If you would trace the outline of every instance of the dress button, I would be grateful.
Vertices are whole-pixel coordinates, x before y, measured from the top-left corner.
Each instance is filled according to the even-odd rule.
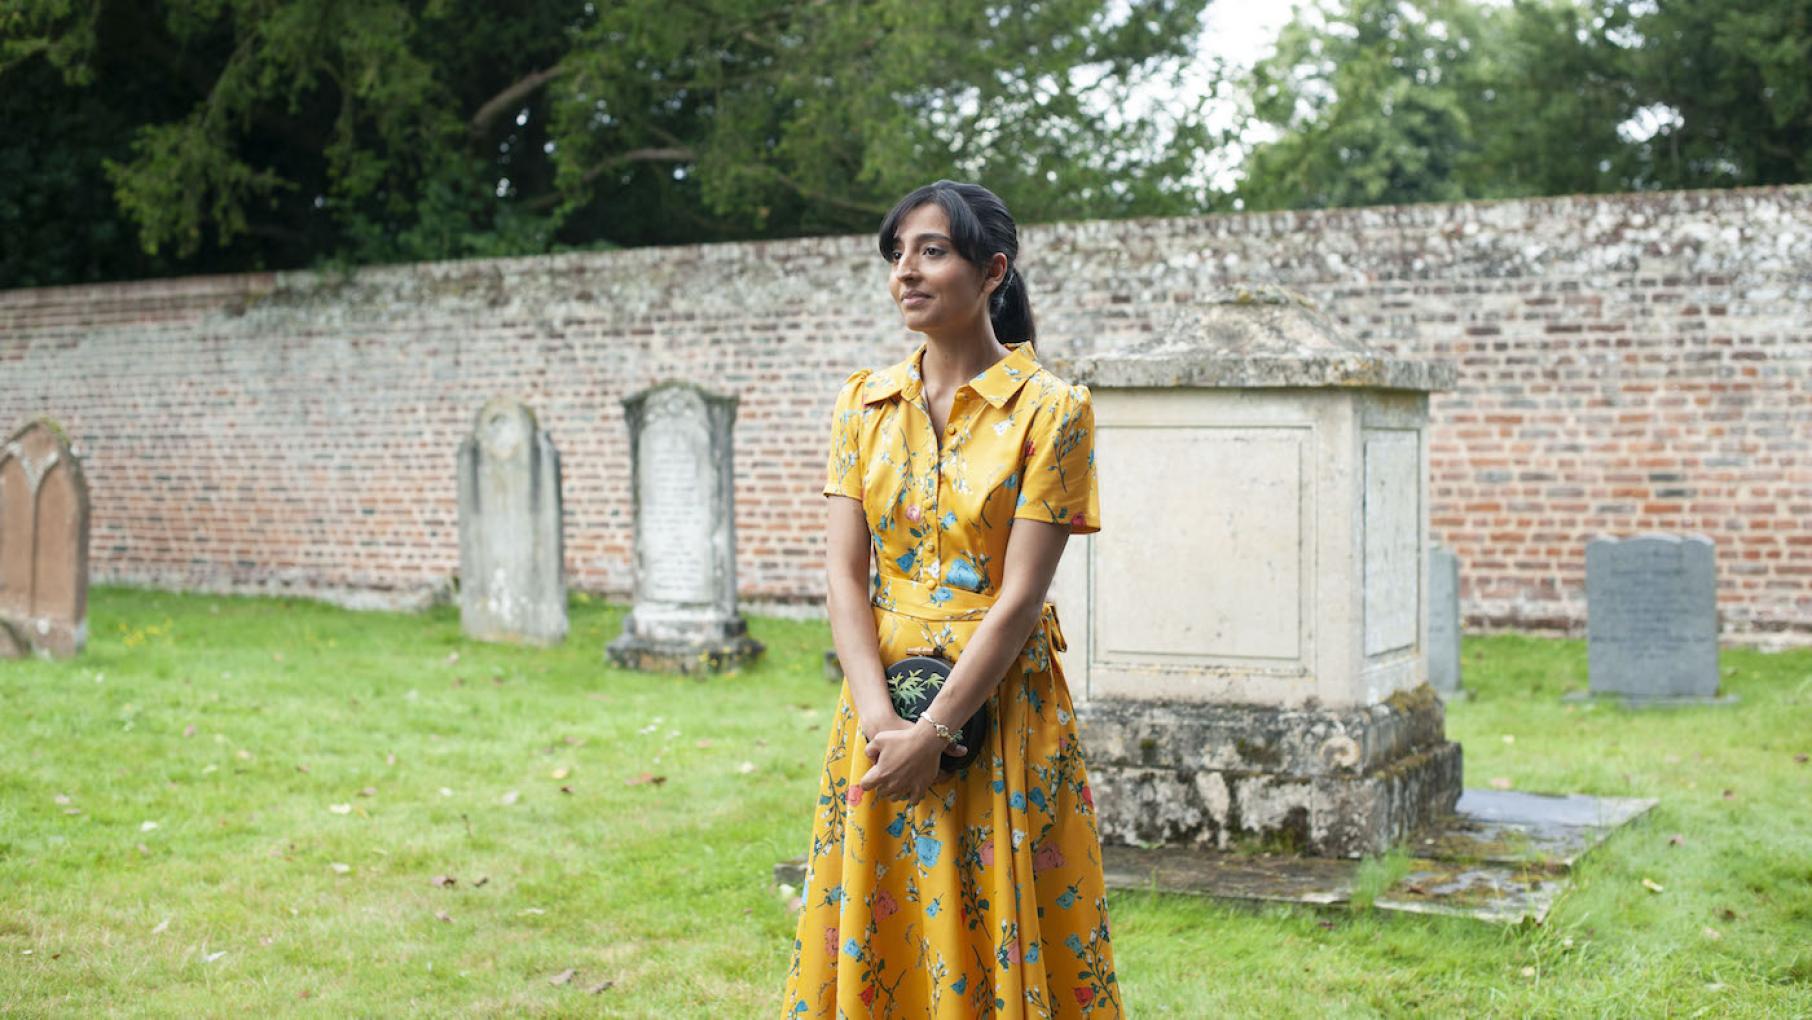
[[[915,523],[919,522],[921,518],[922,512],[918,504],[909,504],[906,509],[905,514],[909,521]]]

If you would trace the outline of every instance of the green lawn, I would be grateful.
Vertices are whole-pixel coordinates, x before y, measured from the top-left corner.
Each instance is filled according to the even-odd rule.
[[[465,642],[452,606],[419,616],[349,612],[307,601],[226,598],[103,588],[91,592],[89,648],[76,662],[0,664],[0,1016],[161,1015],[768,1017],[776,1012],[793,919],[767,878],[774,861],[804,852],[834,688],[820,678],[826,625],[756,618],[750,624],[769,651],[760,667],[705,682],[616,672],[602,663],[623,609],[576,598],[567,645],[542,651]],[[1726,688],[1742,697],[1735,707],[1642,712],[1561,703],[1559,694],[1584,683],[1583,643],[1496,636],[1466,641],[1466,683],[1478,697],[1450,708],[1449,733],[1464,744],[1469,786],[1506,778],[1519,789],[1660,797],[1653,815],[1590,855],[1544,927],[1523,929],[1367,912],[1252,911],[1145,893],[1113,898],[1120,983],[1133,1016],[1812,1016],[1812,766],[1795,759],[1812,751],[1812,653],[1725,652]]]

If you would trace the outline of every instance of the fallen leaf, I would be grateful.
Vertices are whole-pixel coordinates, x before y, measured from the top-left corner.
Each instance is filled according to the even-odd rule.
[[[1732,789],[1724,789],[1722,792],[1722,798],[1726,800],[1732,800],[1736,799],[1736,792]]]
[[[562,738],[563,742],[570,746],[581,746],[586,742],[586,738],[580,737],[574,737],[569,735]]]
[[[1497,790],[1509,790],[1513,788],[1512,780],[1506,777],[1494,777],[1489,780],[1490,787]]]
[[[452,923],[452,918],[446,911],[436,911],[434,914],[435,918],[445,923]]]
[[[1727,922],[1733,922],[1738,919],[1738,915],[1731,908],[1723,908],[1720,916]]]
[[[204,953],[204,962],[211,963],[215,962],[226,955],[227,951],[222,950],[209,953]]]
[[[1531,978],[1535,977],[1537,972],[1535,967],[1531,966],[1526,966],[1521,969],[1521,975],[1525,978]]]
[[[198,730],[194,724],[190,724],[184,727],[182,735],[186,738],[193,737]]]
[[[1516,737],[1512,734],[1504,734],[1502,737],[1502,742],[1507,745],[1514,744]]]
[[[1646,877],[1641,880],[1641,884],[1650,891],[1657,894],[1664,891],[1664,887],[1660,884]]]
[[[695,742],[695,746],[700,749],[706,749],[713,746],[713,741],[708,738],[701,738]]]
[[[440,796],[447,797],[452,796],[454,791],[451,788],[443,787],[439,789]]]
[[[63,813],[66,815],[78,815],[82,814],[82,810],[79,808],[71,806],[64,809]]]
[[[280,662],[284,660],[284,653],[280,651],[272,652],[272,660]]]
[[[473,883],[475,888],[482,887],[489,883],[488,876],[482,876]]]
[[[570,968],[549,977],[548,981],[551,985],[558,986],[563,986],[569,983],[575,975],[576,971]]]
[[[1702,929],[1702,934],[1707,938],[1713,940],[1720,940],[1723,935],[1717,930],[1708,926]]]
[[[1324,920],[1318,920],[1317,923],[1322,929],[1331,931],[1335,929],[1335,925],[1332,921]]]
[[[1685,845],[1686,839],[1683,834],[1676,833],[1669,837],[1668,843],[1672,846],[1676,846]]]
[[[139,843],[136,847],[137,851],[143,856],[149,856],[150,851],[147,845],[143,843]]]
[[[168,930],[171,923],[172,918],[166,918],[151,930],[151,934],[160,934]]]
[[[613,987],[615,981],[605,980],[587,989],[588,994],[595,995],[599,994]]]
[[[53,802],[58,805],[68,805],[73,802],[68,795],[62,794],[58,794],[53,798]]]
[[[570,774],[570,769],[564,767],[553,769],[550,775],[552,779],[559,780],[567,779]]]
[[[518,916],[536,916],[543,915],[547,912],[541,908],[526,908],[518,912]]]
[[[252,753],[245,749],[239,749],[236,753],[236,757],[240,760],[245,761],[249,761],[253,759]]]
[[[145,821],[141,823],[141,832],[150,832],[156,830],[159,826],[157,822],[153,821]]]
[[[788,911],[795,913],[803,909],[804,902],[801,897],[795,896],[788,901],[787,906]]]
[[[350,865],[339,862],[332,862],[329,867],[336,873],[342,875],[350,873],[351,869]]]
[[[626,781],[626,785],[656,785],[663,784],[666,780],[665,775],[657,775],[652,773],[644,772],[633,778]]]
[[[397,756],[393,753],[386,754],[386,765],[393,766],[397,764]]]
[[[363,797],[373,797],[378,793],[377,788],[368,786],[358,791],[358,796]]]
[[[431,884],[437,887],[451,887],[455,885],[457,881],[456,877],[447,875],[436,875],[431,880]]]
[[[573,787],[564,785],[559,788],[561,793],[570,795],[574,793]]]
[[[449,664],[453,664],[459,662],[459,653],[456,650],[447,656],[446,661]]]
[[[1806,753],[1798,753],[1793,756],[1794,761],[1799,764],[1807,764],[1809,760],[1809,755]]]
[[[500,803],[506,806],[514,805],[519,799],[520,795],[518,791],[512,790],[503,794],[500,798]]]
[[[352,807],[350,803],[337,803],[328,805],[330,812],[340,815],[346,815],[351,813]]]
[[[295,769],[300,773],[306,774],[311,771],[309,765],[302,763],[297,763]]]
[[[751,761],[744,761],[737,768],[738,772],[742,774],[750,774],[756,771],[756,765]]]

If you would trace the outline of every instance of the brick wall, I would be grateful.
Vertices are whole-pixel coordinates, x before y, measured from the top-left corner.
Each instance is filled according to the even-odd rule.
[[[742,395],[737,427],[739,578],[748,604],[808,614],[819,610],[822,452],[831,398],[849,370],[896,361],[913,347],[885,295],[883,262],[866,236],[370,268],[345,277],[283,273],[0,292],[0,427],[48,413],[74,436],[92,488],[94,580],[193,590],[302,593],[355,605],[416,606],[443,593],[458,563],[454,453],[483,401],[506,392],[533,405],[562,453],[569,582],[620,598],[630,587],[626,432],[618,400],[652,383],[679,376]],[[1468,627],[1582,631],[1584,542],[1593,535],[1669,529],[1702,532],[1716,541],[1725,636],[1746,643],[1812,645],[1812,188],[1800,187],[1044,225],[1023,230],[1024,264],[1048,359],[1123,344],[1161,326],[1168,309],[1224,285],[1266,280],[1297,288],[1377,346],[1459,363],[1460,389],[1433,400],[1433,532],[1459,555]]]

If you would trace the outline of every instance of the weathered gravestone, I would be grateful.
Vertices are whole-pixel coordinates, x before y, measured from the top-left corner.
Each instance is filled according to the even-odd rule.
[[[561,478],[558,453],[547,433],[539,429],[532,410],[512,398],[498,398],[486,403],[477,414],[472,434],[461,443],[458,460],[461,620],[463,633],[476,639],[554,646],[565,638],[568,628],[563,563]]]
[[[85,646],[90,506],[85,477],[59,427],[42,419],[17,430],[0,449],[0,659],[33,655],[58,658],[72,657]]]
[[[1430,545],[1429,612],[1429,683],[1443,698],[1451,698],[1461,694],[1461,657],[1460,653],[1461,619],[1459,608],[1459,565],[1456,555],[1437,543]]]
[[[1719,688],[1715,555],[1713,543],[1707,537],[1646,534],[1627,539],[1599,538],[1588,541],[1586,553],[1588,668],[1590,694],[1621,695],[1629,701],[1714,699]]]
[[[624,622],[622,634],[607,647],[609,659],[617,665],[643,670],[685,673],[720,672],[757,658],[764,647],[748,635],[746,621],[738,614],[735,563],[732,430],[738,398],[710,394],[692,384],[673,382],[654,387],[623,400],[630,434],[634,507],[634,605]]]

